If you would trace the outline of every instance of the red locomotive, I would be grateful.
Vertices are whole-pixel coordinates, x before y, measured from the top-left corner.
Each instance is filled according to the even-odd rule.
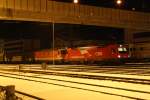
[[[92,63],[109,62],[118,62],[123,59],[127,59],[129,56],[129,54],[126,48],[127,47],[123,45],[113,44],[108,44],[110,45],[96,46],[89,46],[83,47],[69,48],[63,49],[47,50],[43,50],[34,52],[34,55],[35,61],[39,61],[41,62],[45,61],[50,62],[54,61],[58,63],[82,63],[80,64],[87,63]]]

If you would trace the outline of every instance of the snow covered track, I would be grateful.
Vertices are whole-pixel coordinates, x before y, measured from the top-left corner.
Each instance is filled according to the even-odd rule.
[[[147,96],[149,96],[150,96],[150,91],[144,91],[140,90],[128,89],[116,87],[101,85],[97,84],[89,83],[84,82],[72,81],[61,79],[49,78],[49,76],[48,75],[36,74],[31,74],[31,72],[28,76],[28,73],[18,73],[16,72],[12,74],[13,73],[7,72],[1,72],[0,76],[11,78],[13,78],[21,80],[32,81],[40,83],[55,85],[59,86],[72,88],[76,89],[80,89],[82,90],[94,92],[106,94],[111,95],[123,97],[130,99],[146,100]],[[139,95],[144,94],[144,96],[142,99],[141,97],[127,96],[129,95],[119,94],[114,92],[113,94],[113,92],[111,93],[104,90],[107,90],[112,89],[113,91],[120,91],[129,92],[129,94],[133,94],[138,93]],[[101,92],[101,88],[106,88],[102,91]],[[83,80],[85,79],[80,79]],[[145,97],[146,95],[146,98],[144,98]]]
[[[33,69],[29,68],[31,69],[24,68],[19,70],[15,68],[2,68],[0,71],[0,79],[1,79],[3,83],[0,82],[0,86],[1,84],[5,84],[7,85],[11,83],[11,84],[15,84],[17,90],[23,92],[43,98],[46,100],[48,100],[52,98],[55,98],[52,100],[84,100],[82,99],[91,100],[101,100],[99,99],[110,100],[110,99],[117,100],[127,99],[136,100],[148,100],[150,97],[150,78],[149,76],[145,76],[131,75],[103,73],[95,73],[80,71],[70,71],[64,68],[64,70],[62,67],[61,71],[59,70],[54,70],[55,68],[54,69],[55,65],[53,70],[47,69],[49,70]],[[72,66],[73,68],[75,67],[79,68],[84,66]],[[9,82],[5,81],[9,79]],[[89,94],[87,95],[83,95],[84,94]],[[80,92],[82,95],[79,94]]]

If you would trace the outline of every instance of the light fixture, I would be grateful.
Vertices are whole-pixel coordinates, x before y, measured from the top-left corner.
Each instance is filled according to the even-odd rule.
[[[77,0],[72,1],[76,4],[80,1]]]
[[[117,5],[121,5],[122,4],[122,0],[118,0],[116,1]]]

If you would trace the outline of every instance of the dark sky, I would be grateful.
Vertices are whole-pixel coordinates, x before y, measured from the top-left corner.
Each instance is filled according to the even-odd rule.
[[[135,8],[135,11],[150,12],[150,0],[122,0],[123,2],[123,4],[119,7],[117,6],[115,1],[117,0],[79,0],[79,3],[82,4],[90,5],[102,7],[114,8],[121,9],[132,10],[132,8]],[[68,2],[73,2],[73,0],[55,0],[53,1]]]

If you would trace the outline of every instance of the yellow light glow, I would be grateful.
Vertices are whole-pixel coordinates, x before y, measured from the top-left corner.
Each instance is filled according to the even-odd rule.
[[[74,3],[78,3],[78,0],[74,0]]]
[[[117,0],[117,4],[119,5],[122,4],[122,0]]]

